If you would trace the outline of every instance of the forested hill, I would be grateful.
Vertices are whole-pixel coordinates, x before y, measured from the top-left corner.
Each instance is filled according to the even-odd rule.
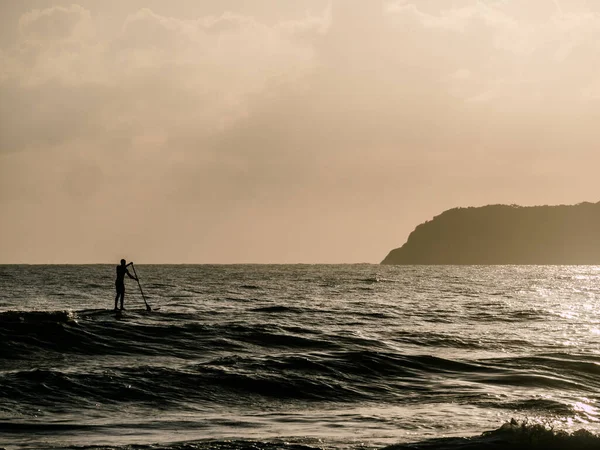
[[[381,264],[463,264],[484,265],[507,264],[570,265],[600,265],[600,202],[571,205],[522,207],[514,205],[493,205],[481,207],[457,208],[449,210],[418,226],[410,235],[406,243],[400,248],[391,251]]]

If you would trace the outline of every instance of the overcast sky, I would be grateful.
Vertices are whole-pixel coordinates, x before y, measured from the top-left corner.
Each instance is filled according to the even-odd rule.
[[[382,2],[371,0],[169,0],[22,0],[0,2],[0,263],[59,263],[116,262],[123,257],[140,263],[327,263],[380,262],[392,248],[401,246],[415,226],[452,207],[502,203],[527,205],[575,203],[600,200],[600,0],[413,0]]]

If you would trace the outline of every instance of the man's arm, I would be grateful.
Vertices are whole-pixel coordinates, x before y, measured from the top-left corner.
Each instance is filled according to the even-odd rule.
[[[128,270],[126,270],[126,274],[130,277],[129,278],[133,279],[137,281],[138,279],[130,274]]]

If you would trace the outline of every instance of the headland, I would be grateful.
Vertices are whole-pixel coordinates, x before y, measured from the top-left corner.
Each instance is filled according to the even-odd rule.
[[[600,203],[586,203],[574,205],[542,206],[495,205],[451,209],[416,227],[402,247],[392,250],[381,263],[389,265],[537,265],[600,265]]]

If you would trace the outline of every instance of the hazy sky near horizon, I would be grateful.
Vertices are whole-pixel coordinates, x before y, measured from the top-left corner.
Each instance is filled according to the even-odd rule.
[[[23,0],[0,2],[0,263],[63,263],[114,262],[123,257],[142,263],[344,263],[381,261],[391,249],[401,246],[415,226],[451,207],[502,203],[529,205],[598,201],[600,156],[598,149],[600,114],[600,0],[399,0],[380,3],[372,0],[202,0]]]

